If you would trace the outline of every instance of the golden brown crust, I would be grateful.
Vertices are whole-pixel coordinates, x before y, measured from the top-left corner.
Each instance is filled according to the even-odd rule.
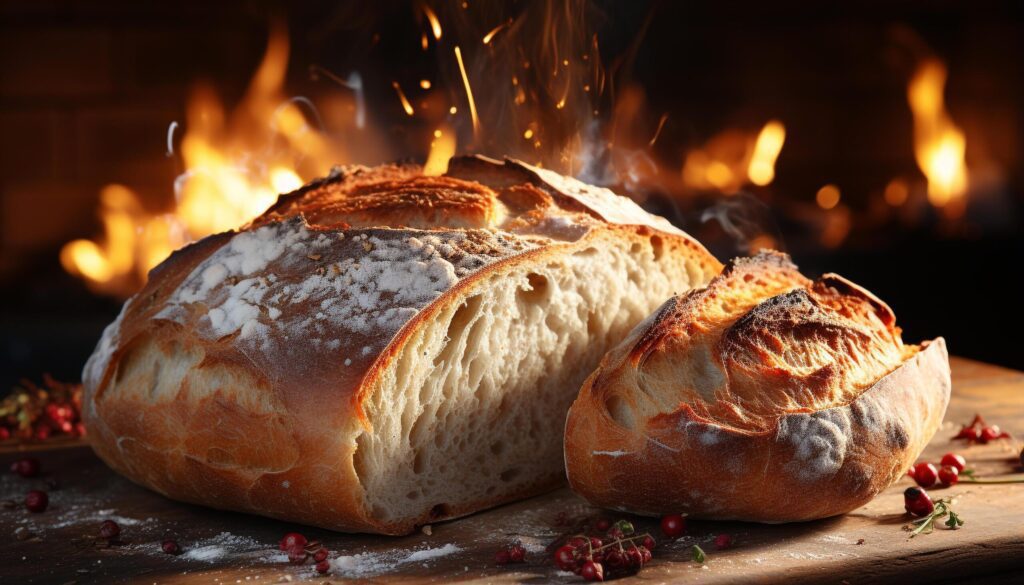
[[[607,356],[585,385],[569,413],[566,430],[566,467],[572,487],[595,504],[649,514],[687,512],[698,517],[776,522],[811,519],[843,513],[861,505],[898,478],[937,430],[949,398],[949,368],[944,342],[940,339],[923,348],[903,346],[891,309],[871,294],[834,274],[809,282],[783,255],[769,254],[733,263],[706,287],[670,301]]]
[[[676,254],[699,267],[692,281],[704,282],[722,266],[688,235],[651,227],[659,222],[628,206],[608,214],[619,220],[637,218],[634,224],[596,219],[601,207],[586,212],[559,206],[557,190],[529,174],[517,163],[472,162],[498,180],[476,184],[465,178],[425,177],[413,166],[347,167],[286,197],[242,231],[213,236],[179,251],[153,271],[146,287],[126,304],[119,319],[109,327],[83,373],[86,390],[84,416],[95,450],[107,463],[127,477],[172,498],[341,530],[398,534],[410,531],[415,524],[460,515],[505,501],[457,502],[434,516],[385,522],[371,514],[353,462],[354,438],[368,423],[362,411],[368,389],[418,328],[472,287],[488,286],[489,277],[528,262],[539,262],[612,241],[656,242],[664,254]],[[514,498],[549,489],[559,477],[541,478]]]

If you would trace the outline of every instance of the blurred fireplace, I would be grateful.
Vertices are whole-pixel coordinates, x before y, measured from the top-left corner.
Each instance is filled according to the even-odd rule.
[[[890,301],[911,341],[943,333],[954,353],[1024,368],[1024,342],[1006,332],[1024,328],[1024,315],[1017,309],[1024,247],[1020,215],[1024,197],[1021,156],[1024,145],[1024,74],[1018,60],[1024,53],[1024,25],[1011,2],[860,3],[810,16],[805,2],[786,1],[751,7],[661,2],[639,47],[632,77],[643,90],[653,120],[667,113],[662,135],[652,150],[659,164],[681,170],[686,153],[730,127],[754,133],[769,119],[783,122],[787,136],[770,187],[749,189],[765,206],[758,221],[773,224],[786,247],[809,272],[840,271]],[[335,72],[360,71],[374,106],[372,114],[386,135],[400,146],[409,140],[409,123],[391,87],[395,78],[429,77],[437,61],[417,48],[423,24],[414,6],[317,1],[293,8],[268,2],[141,3],[112,0],[81,6],[13,0],[0,5],[0,295],[1,389],[23,376],[38,378],[43,371],[74,380],[104,324],[116,314],[118,301],[91,293],[79,280],[66,274],[56,259],[63,243],[98,234],[98,193],[109,183],[127,184],[151,210],[167,209],[173,201],[172,182],[183,171],[179,158],[166,156],[165,136],[171,120],[182,120],[189,91],[197,79],[209,79],[228,104],[240,99],[263,54],[271,15],[285,18],[292,39],[287,90],[317,101],[339,90],[335,84],[309,76],[310,64]],[[985,178],[962,218],[952,223],[930,208],[884,209],[884,189],[897,177],[919,186],[924,181],[914,159],[913,122],[906,96],[908,79],[925,53],[939,57],[949,69],[945,106],[967,137],[967,164],[974,178]],[[722,196],[703,192],[683,199],[653,190],[644,203],[708,240],[721,257],[736,252],[718,225],[699,222],[701,211]],[[625,53],[647,20],[651,4],[602,2],[601,52],[611,56]],[[848,233],[835,245],[825,245],[815,226],[829,215],[816,203],[816,193],[828,183],[839,187],[842,207],[855,217]]]

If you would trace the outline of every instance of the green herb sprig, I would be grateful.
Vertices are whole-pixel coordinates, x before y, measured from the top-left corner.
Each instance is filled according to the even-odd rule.
[[[913,521],[904,528],[910,532],[910,539],[920,534],[928,534],[932,532],[935,526],[935,522],[945,517],[947,519],[942,523],[949,529],[958,529],[964,525],[964,519],[952,509],[952,498],[944,498],[935,502],[933,511],[928,515]]]

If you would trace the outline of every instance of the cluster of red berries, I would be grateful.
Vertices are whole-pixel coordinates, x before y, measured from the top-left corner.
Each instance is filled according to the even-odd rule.
[[[64,435],[76,437],[85,435],[85,428],[81,421],[82,387],[78,384],[68,384],[57,381],[48,375],[44,375],[43,387],[38,386],[29,381],[25,381],[0,403],[0,441],[16,437],[26,440],[44,440],[56,435]]]
[[[304,535],[295,532],[291,532],[284,535],[279,544],[280,550],[285,551],[290,563],[299,565],[305,563],[308,558],[312,557],[317,573],[324,574],[330,570],[329,551],[317,541],[308,541]]]
[[[998,425],[988,425],[984,420],[980,414],[976,414],[970,425],[963,425],[961,429],[953,439],[962,439],[968,441],[968,443],[977,443],[986,444],[994,440],[1012,437],[1009,433],[1002,431]]]
[[[620,520],[613,524],[607,520],[600,520],[593,525],[596,530],[604,532],[604,536],[575,535],[554,552],[554,564],[560,569],[578,574],[588,581],[602,581],[611,577],[636,573],[652,559],[652,551],[657,544],[650,534],[636,534],[633,524],[626,520]]]
[[[511,544],[496,552],[495,559],[496,564],[501,565],[505,565],[511,563],[524,563],[526,558],[526,549],[520,544]]]
[[[937,483],[945,487],[955,485],[959,480],[959,476],[966,466],[966,461],[963,456],[953,453],[947,453],[942,457],[939,468],[928,462],[920,462],[910,468],[908,474],[920,486],[924,488],[932,487]]]
[[[923,488],[909,487],[904,491],[905,510],[911,515],[915,517],[922,517],[927,516],[934,511],[934,503]]]

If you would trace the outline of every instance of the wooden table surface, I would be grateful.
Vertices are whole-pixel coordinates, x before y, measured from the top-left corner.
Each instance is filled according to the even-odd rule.
[[[0,498],[18,501],[14,509],[0,508],[0,583],[249,583],[383,581],[410,583],[445,582],[583,582],[579,577],[555,570],[544,548],[566,529],[557,527],[559,517],[590,517],[600,514],[565,489],[462,519],[433,526],[431,532],[398,538],[335,534],[242,514],[226,513],[173,502],[130,483],[110,471],[82,444],[52,444],[34,447],[0,446]],[[786,582],[861,583],[900,579],[908,583],[931,581],[1024,582],[1024,484],[966,485],[931,492],[934,497],[953,496],[966,524],[958,531],[941,529],[909,540],[902,508],[902,491],[911,483],[905,478],[866,506],[842,517],[808,523],[772,526],[741,523],[690,522],[690,535],[656,549],[654,561],[639,574],[621,582],[753,583]],[[966,447],[949,439],[977,411],[1018,437],[1024,437],[1024,373],[957,358],[953,363],[953,398],[944,424],[922,457],[934,461],[953,448],[964,455],[979,475],[991,478],[1019,473],[1019,441]],[[316,575],[311,565],[291,566],[276,549],[283,533],[296,529],[324,542],[341,559],[329,576]],[[494,551],[512,539],[521,539],[529,552],[525,565],[494,566]],[[5,470],[25,450],[42,460],[44,475],[24,480]],[[95,543],[99,525],[107,517],[121,523],[123,544],[106,548]],[[43,514],[29,514],[20,503],[29,489],[50,490],[51,505]],[[715,552],[711,541],[723,531],[735,535],[736,547]],[[173,536],[186,551],[178,557],[161,553],[160,540]],[[701,544],[708,554],[704,566],[691,561],[692,544]],[[653,520],[634,519],[641,529],[655,530]],[[32,536],[21,541],[14,533],[23,527]],[[55,490],[46,485],[55,478],[60,483]]]

